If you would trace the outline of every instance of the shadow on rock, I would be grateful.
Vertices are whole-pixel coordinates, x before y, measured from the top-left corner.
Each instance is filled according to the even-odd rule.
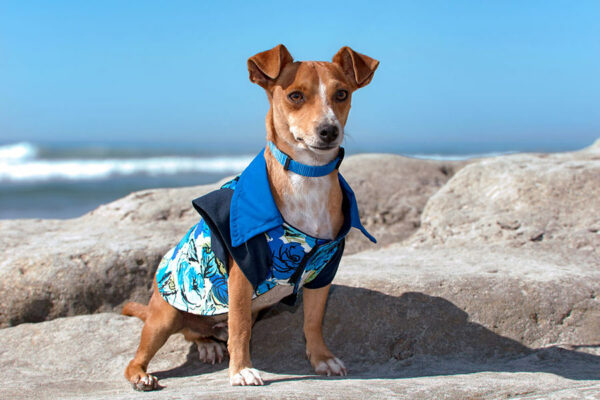
[[[576,380],[598,379],[600,375],[600,356],[577,351],[581,347],[600,348],[600,344],[579,345],[568,349],[557,347],[538,349],[529,348],[515,340],[500,335],[479,324],[470,321],[467,313],[446,299],[409,291],[398,297],[367,289],[333,285],[324,324],[325,339],[331,350],[344,361],[349,370],[349,378],[369,379],[382,378],[403,378],[483,372],[545,372]],[[302,329],[302,307],[278,305],[267,312],[254,326],[251,350],[254,367],[271,373],[303,375],[285,380],[316,378],[305,356]],[[226,362],[217,366],[207,365],[199,362],[196,347],[192,344],[185,363],[173,369],[154,373],[160,378],[198,375],[227,368]]]

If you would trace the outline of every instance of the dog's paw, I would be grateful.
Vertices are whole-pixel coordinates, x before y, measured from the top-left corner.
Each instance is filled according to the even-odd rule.
[[[228,338],[228,323],[226,322],[222,322],[215,324],[212,328],[212,336],[215,338],[224,342],[227,342]]]
[[[245,368],[238,373],[230,377],[230,384],[233,386],[260,386],[265,385],[260,375],[259,371],[253,368]]]
[[[317,374],[331,376],[347,376],[347,370],[344,364],[341,360],[336,357],[327,359],[326,361],[320,361],[315,367],[315,371]]]
[[[199,358],[202,362],[214,364],[217,363],[221,363],[227,353],[227,349],[225,344],[220,342],[215,341],[210,339],[197,339],[196,342],[199,354]]]
[[[147,375],[142,377],[138,376],[132,383],[133,388],[138,391],[150,391],[158,389],[162,387],[158,384],[158,379],[152,375]]]

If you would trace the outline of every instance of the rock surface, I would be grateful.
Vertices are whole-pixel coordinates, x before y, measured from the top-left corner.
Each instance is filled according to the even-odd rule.
[[[420,227],[420,217],[429,198],[435,193],[459,170],[469,162],[465,161],[436,161],[416,159],[384,154],[365,154],[352,157],[342,165],[341,172],[355,191],[363,224],[371,234],[377,238],[379,247],[398,242],[411,236]],[[347,239],[345,254],[351,254],[376,247],[366,239],[357,231],[352,231]]]
[[[3,258],[0,262],[0,326],[15,325],[24,322],[35,322],[65,316],[112,310],[118,307],[128,298],[147,299],[153,275],[162,255],[175,244],[196,219],[195,212],[189,205],[189,199],[211,190],[214,186],[203,186],[194,188],[141,191],[101,207],[82,217],[66,221],[52,220],[16,220],[0,221],[0,245],[3,249]]]
[[[563,259],[519,251],[472,251],[460,253],[448,249],[426,250],[393,246],[385,250],[361,253],[344,259],[329,300],[324,329],[330,347],[348,366],[350,374],[345,378],[326,378],[315,376],[304,356],[301,307],[291,308],[279,305],[254,326],[252,348],[254,366],[265,372],[266,387],[229,387],[225,364],[211,366],[200,363],[195,348],[178,336],[173,336],[151,363],[149,371],[156,374],[166,388],[156,393],[134,393],[121,373],[135,351],[142,325],[137,319],[108,314],[64,318],[36,324],[25,324],[0,330],[0,365],[5,372],[0,398],[77,399],[187,398],[194,399],[273,398],[383,399],[398,398],[420,399],[575,398],[600,398],[600,350],[598,346],[600,273],[579,260],[565,264]],[[517,260],[526,267],[516,270],[512,267]],[[286,340],[273,340],[274,332]]]
[[[410,241],[424,245],[462,246],[474,243],[489,244],[493,243],[508,247],[532,247],[568,253],[572,251],[594,253],[600,261],[600,155],[599,144],[579,152],[551,154],[521,154],[485,159],[464,168],[445,186],[431,197],[422,215],[422,228]]]
[[[191,200],[220,186],[216,184],[180,189],[161,189],[140,191],[101,207],[79,218],[68,220],[0,220],[0,248],[4,249],[0,264],[0,327],[12,326],[24,322],[36,322],[64,316],[119,310],[124,302],[131,299],[144,302],[148,299],[153,275],[161,258],[197,220],[197,214],[191,205]],[[380,244],[392,243],[406,238],[417,229],[419,216],[429,196],[439,189],[463,163],[454,163],[417,160],[391,155],[363,155],[349,157],[344,164],[343,173],[356,192],[365,224],[380,240]],[[346,248],[347,255],[372,245],[361,234],[355,234],[349,237]],[[396,171],[381,179],[382,171]]]

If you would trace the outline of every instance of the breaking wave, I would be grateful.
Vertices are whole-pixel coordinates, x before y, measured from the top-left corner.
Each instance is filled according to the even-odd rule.
[[[92,158],[72,156],[63,158],[51,157],[46,158],[39,155],[45,151],[31,143],[24,142],[0,146],[0,182],[33,182],[59,180],[77,181],[82,180],[101,180],[116,176],[148,175],[153,176],[192,173],[232,174],[240,172],[252,161],[252,156],[230,156],[208,157],[180,156],[145,156]]]

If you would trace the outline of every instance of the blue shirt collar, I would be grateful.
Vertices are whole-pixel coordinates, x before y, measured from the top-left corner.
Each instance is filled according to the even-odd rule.
[[[263,233],[284,223],[283,219],[272,196],[267,174],[264,150],[259,153],[245,170],[241,174],[235,188],[230,207],[230,230],[233,247],[239,246],[258,234]],[[360,220],[355,196],[352,190],[341,174],[338,174],[340,184],[347,205],[344,209],[345,224],[358,229],[370,240],[376,244],[376,239],[364,228]],[[342,229],[342,235],[347,234],[347,230]]]

